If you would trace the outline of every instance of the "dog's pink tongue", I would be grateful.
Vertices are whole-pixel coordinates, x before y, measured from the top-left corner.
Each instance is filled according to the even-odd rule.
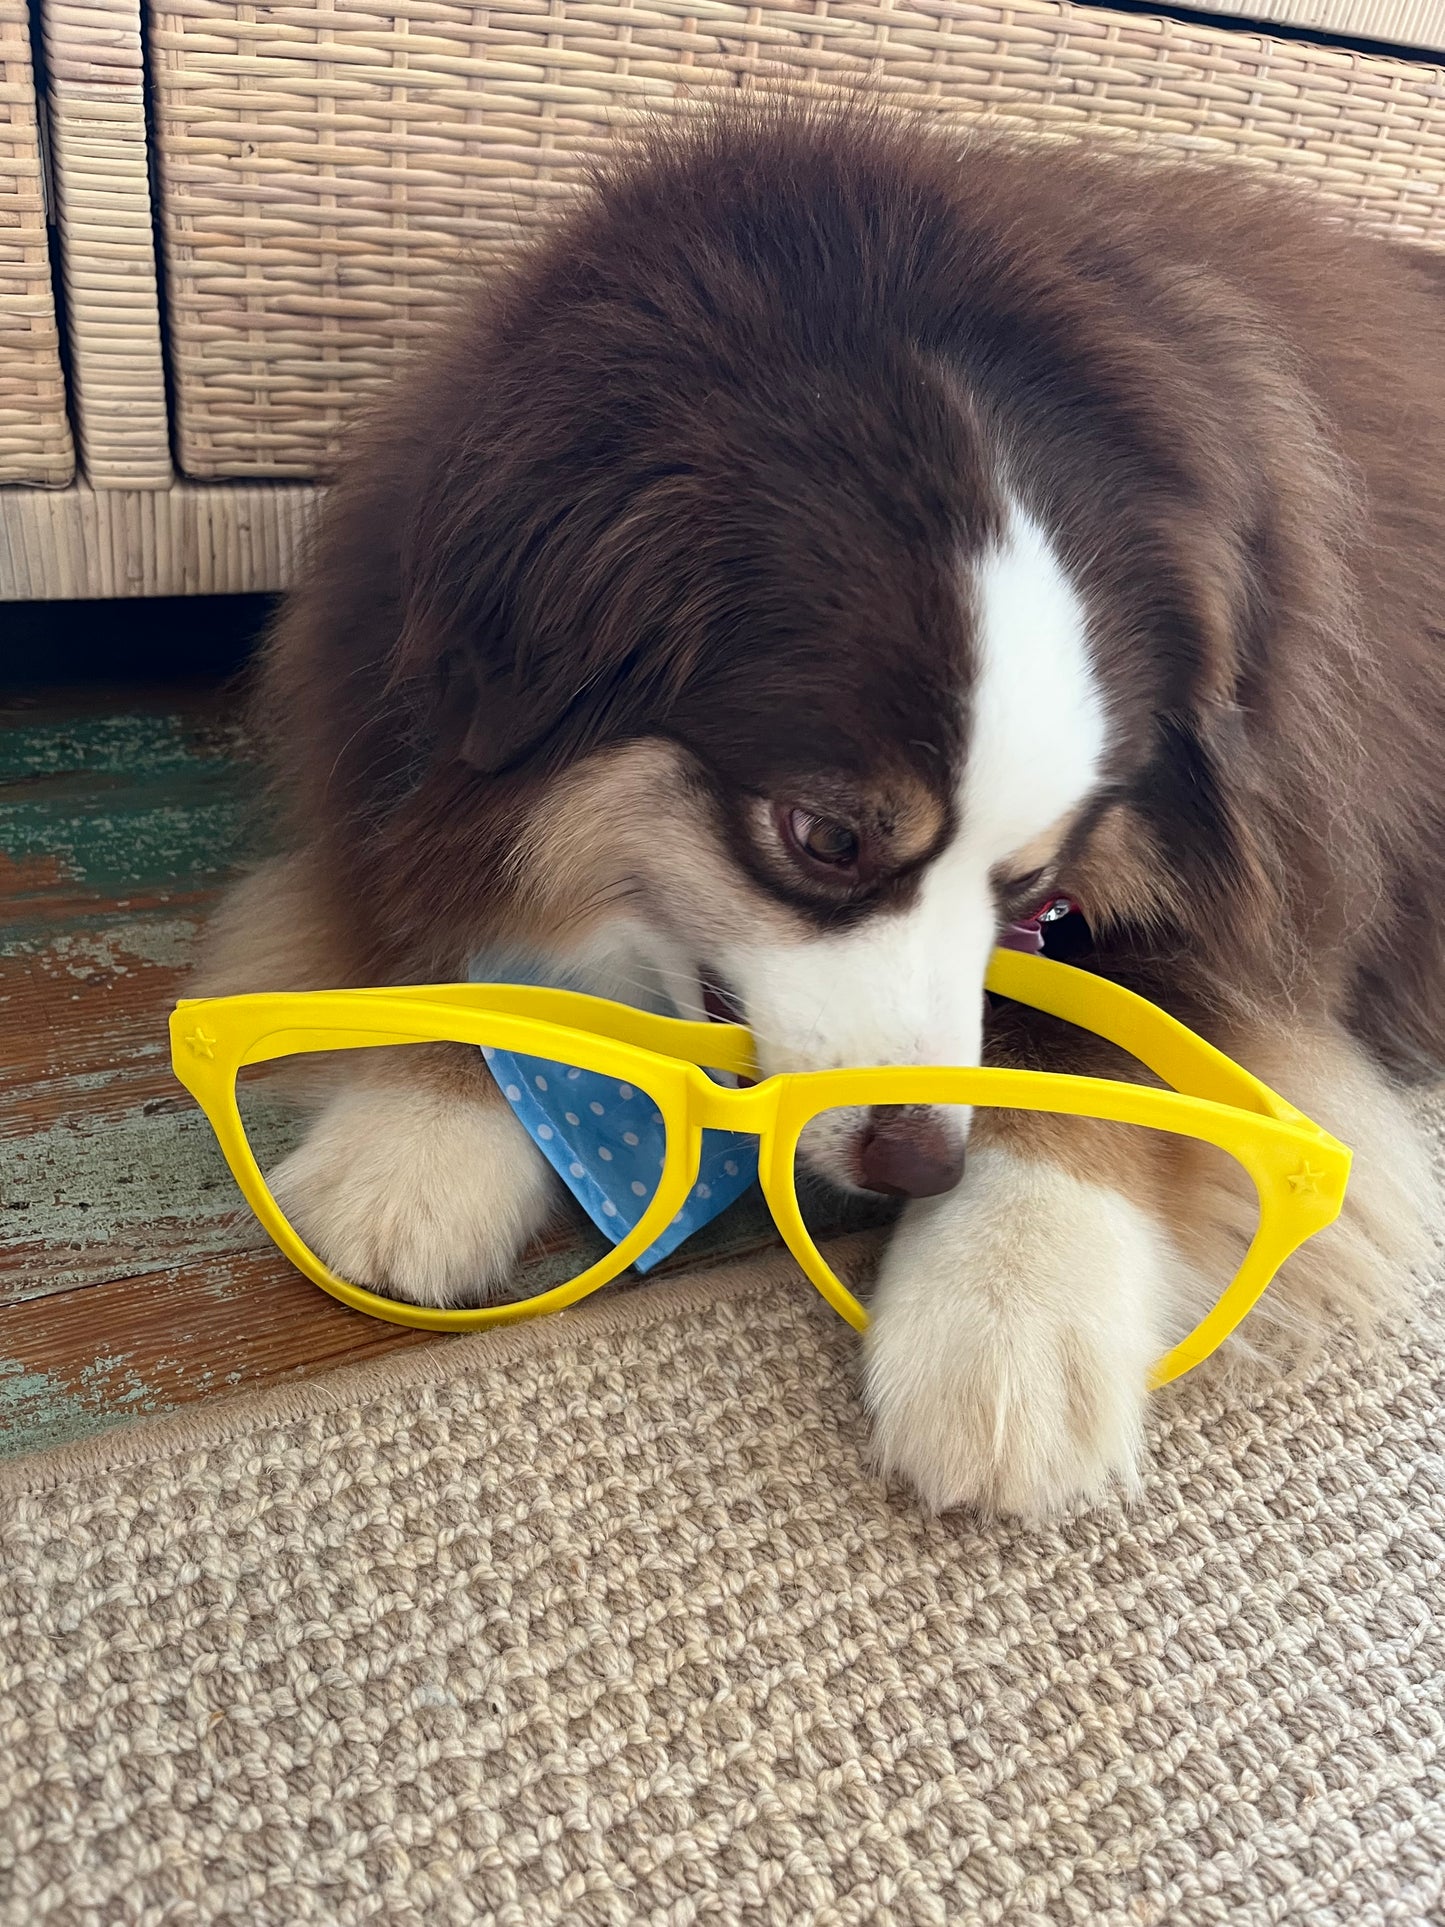
[[[1068,897],[1054,897],[1047,901],[1027,919],[1003,927],[998,939],[999,946],[1035,954],[1043,953],[1044,945],[1042,931],[1045,924],[1058,920],[1076,910],[1077,906]]]
[[[1015,923],[1003,927],[998,936],[998,946],[1030,953],[1041,953],[1043,949],[1042,932],[1037,924]]]

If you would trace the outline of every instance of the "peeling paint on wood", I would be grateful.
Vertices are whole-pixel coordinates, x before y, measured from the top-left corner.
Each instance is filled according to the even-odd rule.
[[[187,1102],[184,1109],[168,1100],[108,1118],[102,1106],[88,1119],[65,1118],[5,1147],[4,1245],[0,1247],[0,1304],[93,1284],[132,1267],[138,1255],[155,1267],[184,1258],[263,1245],[266,1237],[242,1207],[205,1118]]]
[[[27,1451],[89,1433],[121,1419],[414,1342],[411,1335],[349,1312],[304,1283],[279,1257],[243,1206],[205,1120],[170,1075],[165,1022],[216,889],[258,839],[255,779],[227,700],[209,693],[145,702],[93,693],[61,704],[0,707],[0,1452]]]
[[[18,1442],[20,1449],[31,1450],[64,1443],[89,1432],[85,1402],[61,1379],[48,1372],[27,1370],[23,1360],[0,1357],[0,1435]]]
[[[0,1453],[26,1451],[93,1432],[125,1418],[420,1343],[448,1342],[350,1312],[301,1279],[276,1252],[242,1203],[203,1117],[171,1076],[165,1027],[199,929],[223,880],[259,842],[254,776],[224,697],[194,696],[146,704],[96,693],[55,708],[0,708]],[[771,1228],[757,1198],[740,1201],[663,1269],[695,1268],[771,1241]],[[579,1232],[562,1226],[529,1253],[519,1287],[539,1291],[579,1268]]]

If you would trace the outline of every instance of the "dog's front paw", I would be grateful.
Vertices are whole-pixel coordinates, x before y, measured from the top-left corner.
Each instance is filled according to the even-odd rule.
[[[1053,1163],[1028,1161],[997,1150],[980,1152],[958,1192],[910,1208],[890,1245],[879,1282],[866,1347],[866,1389],[883,1469],[906,1477],[929,1506],[1041,1517],[1137,1480],[1148,1369],[1161,1350],[1172,1261],[1163,1228],[1118,1192],[1075,1177]]]
[[[558,1198],[554,1175],[508,1109],[449,1091],[399,1082],[368,1082],[342,1092],[323,1111],[302,1144],[271,1174],[271,1191],[293,1227],[334,1272],[347,1281],[416,1303],[440,1306],[481,1304],[505,1283],[522,1249],[544,1224]]]

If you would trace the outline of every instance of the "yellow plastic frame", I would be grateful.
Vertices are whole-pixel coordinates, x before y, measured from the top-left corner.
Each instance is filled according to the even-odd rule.
[[[1200,1363],[1235,1329],[1289,1255],[1339,1214],[1350,1170],[1350,1151],[1213,1046],[1146,1000],[1089,972],[1029,954],[999,949],[988,970],[988,989],[1094,1032],[1127,1050],[1171,1089],[1096,1078],[996,1068],[882,1067],[780,1075],[739,1090],[716,1083],[703,1067],[749,1076],[755,1068],[750,1034],[739,1027],[658,1017],[600,999],[554,989],[483,984],[248,995],[180,1001],[170,1019],[175,1074],[203,1107],[244,1197],[278,1247],[314,1283],[349,1306],[394,1323],[425,1329],[459,1330],[498,1325],[562,1309],[609,1282],[646,1250],[679,1211],[696,1181],[705,1129],[758,1135],[760,1185],[779,1231],[805,1274],[840,1315],[861,1332],[869,1317],[811,1240],[799,1209],[793,1178],[797,1138],[813,1116],[842,1105],[949,1104],[1085,1116],[1160,1129],[1215,1145],[1238,1159],[1260,1195],[1260,1224],[1234,1280],[1204,1319],[1153,1367],[1151,1384],[1164,1385]],[[445,1311],[394,1300],[340,1278],[304,1243],[280,1212],[251,1153],[236,1102],[239,1069],[293,1054],[410,1044],[449,1040],[560,1061],[633,1084],[653,1098],[667,1126],[664,1168],[651,1204],[631,1233],[579,1277],[523,1302]]]

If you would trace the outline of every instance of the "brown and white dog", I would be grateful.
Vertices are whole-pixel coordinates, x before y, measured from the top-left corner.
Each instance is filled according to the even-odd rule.
[[[1311,1333],[1334,1311],[1368,1324],[1420,1248],[1430,1175],[1399,1087],[1445,1060],[1445,279],[1429,257],[1352,231],[1320,205],[1230,172],[931,135],[875,113],[731,112],[634,152],[485,288],[352,445],[311,561],[272,638],[260,688],[291,850],[237,890],[214,932],[210,989],[451,979],[479,946],[517,942],[587,966],[602,988],[665,982],[683,1008],[740,1008],[769,1071],[855,1064],[999,1062],[1117,1072],[1105,1048],[1017,1007],[985,1011],[982,974],[1001,925],[1057,889],[1083,906],[1093,966],[1164,1002],[1342,1134],[1358,1151],[1348,1218],[1278,1282],[1251,1328]],[[1132,1477],[1148,1366],[1228,1276],[1246,1205],[1199,1160],[1161,1140],[1145,1157],[1121,1129],[977,1114],[847,1119],[808,1148],[837,1181],[912,1195],[882,1264],[864,1370],[882,1457],[933,1503],[1040,1512]],[[419,1302],[483,1300],[555,1204],[551,1175],[468,1051],[354,1065],[279,1179],[294,1219],[339,1271]]]

